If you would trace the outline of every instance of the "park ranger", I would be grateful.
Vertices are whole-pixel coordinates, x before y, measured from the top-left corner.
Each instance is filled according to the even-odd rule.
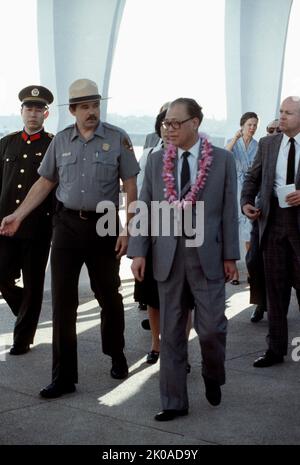
[[[10,355],[19,355],[27,353],[34,339],[42,304],[45,270],[49,252],[52,227],[51,223],[53,194],[49,194],[37,209],[28,216],[14,237],[0,237],[0,289],[3,297],[7,302],[16,317],[13,345],[10,350]],[[0,140],[0,220],[15,210],[22,202],[30,189],[39,177],[37,170],[54,135],[45,131],[43,127],[44,122],[48,115],[48,106],[53,100],[53,95],[47,88],[37,85],[31,85],[26,87],[19,92],[19,98],[21,102],[21,114],[24,125],[23,130],[8,135]],[[17,286],[14,280],[19,277],[22,269],[23,287]]]
[[[95,212],[99,201],[111,201],[118,206],[121,179],[129,204],[136,200],[136,176],[139,169],[129,137],[122,129],[100,121],[100,97],[96,83],[87,79],[79,79],[69,87],[69,110],[76,120],[75,124],[58,133],[51,143],[39,171],[40,177],[21,206],[13,214],[3,220],[0,232],[6,235],[11,235],[17,230],[24,217],[38,205],[55,186],[58,205],[53,224],[53,238],[51,254],[53,318],[53,358],[52,383],[40,391],[40,395],[45,398],[54,398],[74,391],[77,380],[76,314],[78,303],[78,281],[81,268],[85,262],[89,273],[91,287],[101,307],[101,331],[103,352],[112,357],[111,377],[118,379],[124,379],[129,372],[124,352],[124,310],[121,296],[118,290],[120,285],[119,264],[121,256],[126,253],[128,240],[126,234],[99,236],[96,231],[96,224],[101,214]]]

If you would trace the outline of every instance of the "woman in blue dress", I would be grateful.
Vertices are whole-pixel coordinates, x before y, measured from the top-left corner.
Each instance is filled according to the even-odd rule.
[[[237,172],[238,194],[238,205],[239,207],[242,187],[245,177],[246,172],[251,166],[257,151],[258,143],[253,137],[257,129],[259,120],[257,114],[253,112],[247,112],[240,118],[240,128],[232,139],[227,142],[226,149],[232,152],[235,160]],[[240,207],[239,209],[239,232],[240,240],[244,241],[245,243],[246,250],[248,250],[250,243],[251,222],[246,216],[242,214]],[[237,274],[231,282],[233,284],[239,284],[239,277]]]

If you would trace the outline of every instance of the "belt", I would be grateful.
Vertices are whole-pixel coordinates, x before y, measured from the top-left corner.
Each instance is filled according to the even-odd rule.
[[[75,210],[69,209],[63,206],[61,209],[62,211],[72,215],[77,216],[81,219],[84,220],[92,219],[96,219],[100,218],[103,214],[104,213],[98,213],[94,211],[79,210]]]

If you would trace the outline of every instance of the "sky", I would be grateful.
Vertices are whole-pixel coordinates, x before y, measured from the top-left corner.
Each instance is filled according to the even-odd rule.
[[[226,118],[226,105],[224,71],[224,26],[223,22],[225,0],[127,0],[113,64],[109,93],[110,97],[108,111],[122,114],[155,115],[162,102],[176,98],[178,95],[195,97],[205,109],[205,117],[220,119]],[[1,14],[0,42],[1,46],[0,91],[0,115],[19,113],[18,91],[26,85],[40,82],[38,66],[38,58],[36,22],[36,0],[0,0]],[[298,62],[294,56],[298,56],[299,32],[297,20],[300,16],[300,0],[294,0],[287,47],[282,95],[298,95],[300,91],[300,72]],[[186,66],[177,67],[178,59],[184,55]],[[188,34],[181,29],[188,24]],[[215,76],[212,84],[211,75]],[[196,64],[192,69],[190,63]],[[210,24],[215,25],[212,31]],[[191,9],[194,14],[190,15]]]
[[[28,84],[40,83],[38,64],[37,33],[36,28],[36,0],[0,0],[1,21],[0,34],[1,54],[0,77],[0,115],[19,114],[20,103],[17,97],[20,90]]]
[[[112,99],[109,103],[108,110],[113,112],[122,109],[130,108],[133,114],[156,114],[161,105],[166,101],[173,100],[180,96],[193,96],[206,109],[205,116],[220,118],[225,117],[226,105],[224,71],[224,16],[225,0],[202,1],[198,0],[153,0],[149,1],[133,0],[127,1],[124,12],[124,20],[121,24],[118,43],[114,59],[114,68],[112,72],[110,90]],[[134,73],[131,81],[122,74],[126,86],[123,91],[118,93],[120,76],[116,69],[128,70],[128,74]],[[207,111],[208,108],[214,108],[214,113]],[[215,77],[212,85],[211,76]],[[135,95],[134,102],[131,95]]]

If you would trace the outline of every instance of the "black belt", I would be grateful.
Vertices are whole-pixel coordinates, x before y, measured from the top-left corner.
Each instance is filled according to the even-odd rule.
[[[104,213],[98,213],[94,211],[78,210],[74,210],[67,208],[63,206],[61,209],[61,211],[65,212],[72,215],[76,216],[83,220],[96,219],[100,218]]]

